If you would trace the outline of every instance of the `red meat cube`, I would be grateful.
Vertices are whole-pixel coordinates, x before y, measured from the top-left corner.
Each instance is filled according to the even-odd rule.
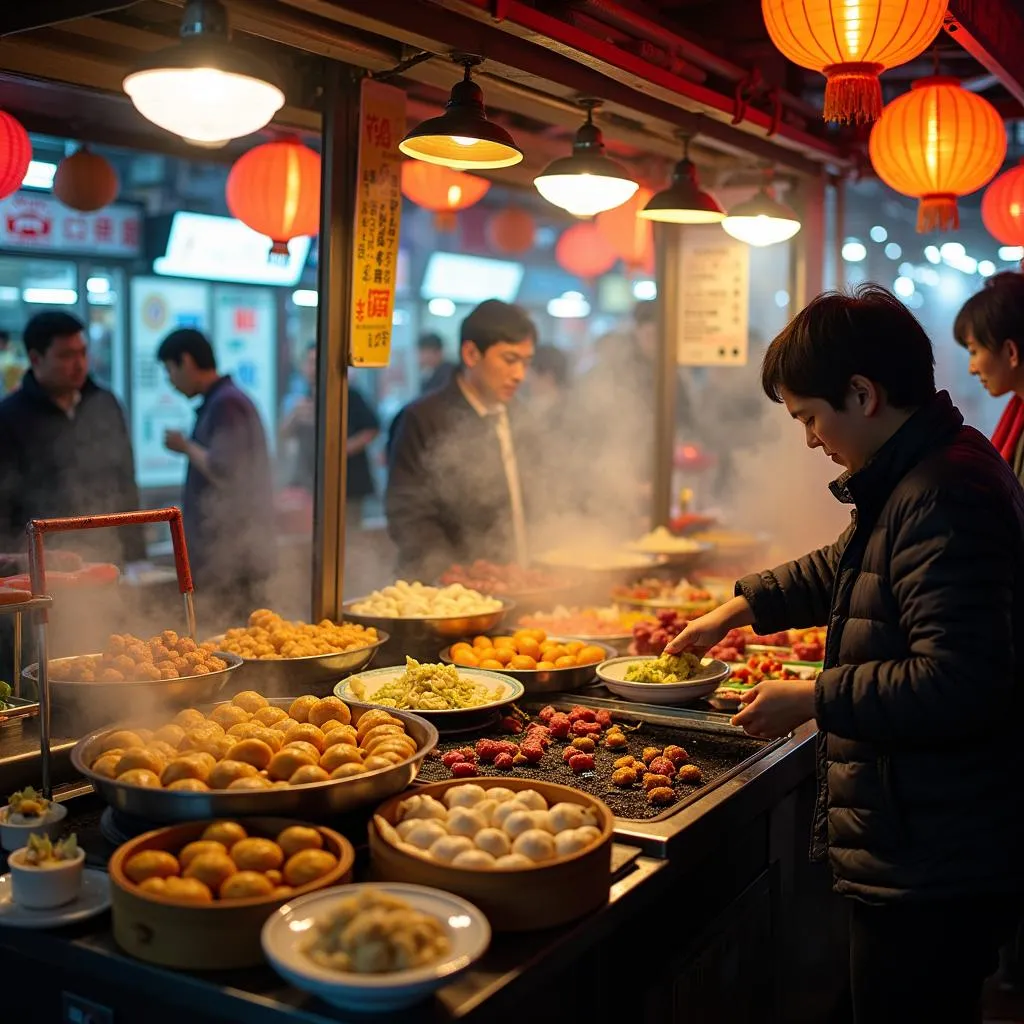
[[[581,753],[577,753],[567,761],[571,771],[575,774],[579,775],[589,771],[593,771],[595,766],[595,760],[593,754]]]

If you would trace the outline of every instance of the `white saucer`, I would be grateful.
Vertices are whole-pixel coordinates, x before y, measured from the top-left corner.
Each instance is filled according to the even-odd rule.
[[[85,920],[101,913],[109,908],[111,903],[109,874],[104,871],[86,868],[83,872],[82,886],[79,896],[72,902],[56,908],[44,910],[34,910],[20,907],[13,903],[10,873],[0,876],[0,927],[28,928],[35,929],[57,927]]]

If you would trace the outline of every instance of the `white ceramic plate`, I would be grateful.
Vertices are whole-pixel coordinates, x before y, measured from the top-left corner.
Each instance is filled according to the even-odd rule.
[[[499,695],[491,701],[470,707],[443,710],[403,709],[436,722],[444,721],[456,716],[494,711],[521,698],[525,692],[523,684],[510,676],[487,670],[459,667],[459,675],[485,687],[491,692],[498,691]],[[400,678],[407,671],[404,665],[377,669],[356,674],[335,685],[334,694],[343,700],[375,704],[375,694],[384,686]],[[358,696],[351,686],[358,680],[363,684],[363,696]]]
[[[81,892],[76,900],[59,907],[43,910],[26,909],[15,904],[12,899],[11,877],[9,873],[0,876],[0,927],[6,926],[18,928],[41,929],[61,926],[85,920],[103,912],[110,907],[110,876],[104,871],[86,868],[83,872]]]
[[[262,930],[262,946],[267,959],[278,973],[297,988],[311,993],[332,1005],[346,1010],[390,1011],[416,1003],[447,983],[481,956],[490,944],[491,931],[485,915],[472,904],[449,893],[423,886],[399,883],[373,883],[341,886],[309,894],[283,906],[268,919]],[[318,920],[327,917],[340,900],[366,888],[378,890],[400,898],[417,910],[435,917],[442,923],[451,944],[450,954],[443,960],[422,968],[385,974],[368,975],[332,971],[313,962],[303,951],[311,936],[310,930]]]
[[[705,697],[714,692],[730,674],[731,668],[722,661],[705,658],[699,673],[684,682],[651,684],[625,681],[625,675],[630,666],[640,662],[657,660],[655,656],[627,656],[608,660],[597,667],[597,675],[611,692],[626,699],[649,704],[672,705],[683,705]]]

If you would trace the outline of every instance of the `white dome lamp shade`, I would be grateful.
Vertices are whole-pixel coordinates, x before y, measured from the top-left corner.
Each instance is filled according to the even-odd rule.
[[[722,222],[723,229],[730,235],[738,240],[756,247],[764,247],[785,241],[796,235],[801,230],[801,223],[795,211],[773,197],[770,186],[767,181],[753,197],[732,207]]]
[[[183,13],[179,43],[146,57],[123,79],[123,88],[141,114],[157,126],[194,143],[211,148],[258,131],[268,123],[284,104],[284,94],[270,66],[231,43],[228,16],[220,0],[188,0]]]
[[[683,134],[684,156],[674,167],[670,186],[655,194],[638,214],[639,218],[657,222],[675,224],[710,224],[719,223],[725,218],[725,212],[713,195],[700,187],[696,167],[689,157],[690,136]]]
[[[637,192],[639,185],[618,162],[606,156],[602,133],[593,122],[593,110],[598,104],[594,101],[586,101],[587,119],[576,135],[572,155],[553,161],[534,182],[539,193],[547,201],[577,217],[586,218],[621,206]]]

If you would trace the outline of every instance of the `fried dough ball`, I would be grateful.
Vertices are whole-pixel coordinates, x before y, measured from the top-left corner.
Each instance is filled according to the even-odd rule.
[[[260,740],[268,745],[274,753],[278,752],[284,744],[284,734],[274,730],[270,727],[263,727],[258,735],[252,738]]]
[[[181,710],[174,718],[172,723],[180,726],[183,730],[187,731],[206,721],[205,716],[195,708]]]
[[[700,785],[703,781],[702,773],[699,766],[694,764],[683,764],[679,769],[676,778],[683,783],[694,785]]]
[[[224,881],[236,872],[237,868],[235,862],[222,848],[219,852],[212,852],[202,853],[193,858],[184,874],[185,878],[194,878],[206,885],[211,891],[217,891]]]
[[[390,759],[398,758],[394,763],[406,760],[416,754],[416,746],[410,742],[393,741],[395,742],[380,742],[371,749],[367,751],[368,757],[384,757]]]
[[[254,691],[242,691],[234,696],[231,703],[241,708],[250,714],[255,714],[256,712],[269,707],[269,703],[265,697]]]
[[[283,881],[283,875],[279,870],[273,869],[264,873],[266,878],[275,886],[280,886]]]
[[[611,776],[611,780],[614,785],[623,788],[627,788],[636,783],[638,776],[637,771],[633,768],[629,766],[624,766],[613,771]]]
[[[325,751],[330,747],[339,743],[358,747],[359,745],[356,730],[350,726],[340,726],[325,734]]]
[[[378,725],[401,725],[402,723],[387,712],[387,711],[380,709],[373,709],[363,714],[356,724],[357,732],[357,736],[360,742],[369,730]]]
[[[121,753],[116,751],[110,753],[104,754],[95,760],[91,766],[91,770],[95,773],[106,778],[112,779],[116,778],[116,770],[121,758]]]
[[[330,778],[328,772],[322,768],[316,765],[305,765],[297,770],[288,780],[289,784],[293,786],[304,785],[326,781]]]
[[[178,860],[182,868],[187,870],[193,859],[198,856],[205,853],[228,854],[227,847],[221,843],[213,840],[196,840],[186,845],[178,854]]]
[[[226,754],[228,759],[251,764],[258,770],[265,770],[273,756],[274,752],[268,744],[259,739],[254,738],[243,740],[233,745]]]
[[[267,769],[270,779],[277,781],[288,780],[301,766],[317,764],[319,758],[315,757],[303,750],[299,749],[286,747],[274,755]]]
[[[308,722],[308,714],[310,709],[320,701],[318,697],[311,695],[304,695],[297,698],[290,706],[288,712],[289,717],[296,722],[303,723]]]
[[[100,739],[96,748],[98,755],[114,749],[123,749],[140,748],[144,746],[144,740],[137,732],[126,730],[118,730],[107,734]]]
[[[133,747],[125,750],[117,765],[116,772],[117,778],[132,769],[144,769],[159,776],[164,767],[163,759],[142,747]]]
[[[138,887],[141,892],[157,895],[166,895],[166,880],[162,877],[153,876],[145,879],[140,883]]]
[[[660,774],[645,773],[643,777],[643,787],[649,794],[653,789],[671,787],[671,778]]]
[[[257,775],[258,771],[253,765],[244,762],[229,760],[221,760],[212,770],[207,781],[211,789],[227,789],[231,783],[239,779]]]
[[[184,759],[194,761],[200,765],[205,766],[207,774],[211,771],[216,764],[217,760],[213,755],[205,751],[192,751],[179,754],[179,759]]]
[[[224,704],[216,706],[210,715],[210,720],[219,724],[226,729],[232,726],[250,721],[251,714],[242,707],[234,704]]]
[[[154,877],[165,878],[179,875],[180,867],[178,860],[168,851],[160,850],[146,850],[135,854],[126,860],[123,866],[124,873],[133,883],[140,884],[146,879]]]
[[[285,734],[285,745],[297,741],[302,741],[310,743],[317,749],[318,753],[322,753],[325,745],[325,734],[316,726],[309,723],[295,723]]]
[[[227,731],[228,736],[234,737],[238,740],[256,738],[263,732],[265,727],[254,720],[250,720],[229,727]]]
[[[676,799],[674,791],[668,787],[657,787],[648,791],[647,796],[649,803],[660,806],[665,806],[673,803]]]
[[[180,757],[167,764],[162,773],[160,779],[163,786],[167,787],[186,779],[196,780],[204,783],[208,781],[212,768],[206,761],[202,761],[198,758],[186,757]]]
[[[227,788],[230,790],[258,790],[270,788],[271,784],[267,778],[261,775],[257,774],[258,775],[239,778],[230,783]]]
[[[395,754],[385,754],[383,755],[375,755],[368,757],[363,764],[367,771],[374,771],[390,767],[405,759]]]
[[[291,898],[293,894],[293,889],[288,886],[280,885],[275,887],[270,896],[276,900],[287,900]]]
[[[330,852],[320,849],[304,849],[290,857],[285,864],[283,871],[285,882],[290,886],[297,888],[311,883],[323,877],[335,868],[338,862],[336,857]]]
[[[193,904],[205,904],[213,901],[213,897],[210,887],[197,878],[192,877],[186,878],[170,878],[166,880],[163,895],[178,902]]]
[[[181,725],[170,723],[157,730],[154,734],[154,740],[158,740],[164,742],[177,749],[181,742],[185,736],[185,730]]]
[[[286,859],[305,849],[323,849],[323,837],[317,829],[305,826],[290,826],[282,831],[275,839]]]
[[[169,743],[159,740],[154,739],[149,741],[145,749],[155,754],[164,762],[176,757],[178,752],[175,746]]]
[[[315,726],[320,727],[329,720],[335,720],[347,725],[351,720],[351,712],[348,706],[339,698],[335,696],[329,696],[319,700],[308,709],[306,721]]]
[[[218,893],[221,899],[248,899],[268,896],[273,892],[274,886],[270,880],[263,874],[257,872],[242,870],[229,877],[221,886]]]
[[[365,773],[367,769],[363,763],[351,763],[343,764],[329,773],[331,779],[342,779]]]
[[[295,724],[293,719],[287,717],[271,724],[268,728],[273,731],[280,733],[282,736]]]
[[[240,870],[247,870],[263,872],[280,869],[284,861],[284,853],[274,841],[264,838],[252,837],[241,840],[231,848],[231,858]]]
[[[160,788],[161,784],[160,777],[152,771],[147,769],[140,768],[127,771],[117,777],[117,781],[123,784],[137,786],[147,788]]]
[[[247,838],[248,834],[242,825],[233,821],[216,821],[206,827],[200,839],[214,841],[220,843],[230,851],[236,843],[243,839]]]
[[[181,778],[165,786],[166,790],[173,791],[200,792],[208,792],[210,787],[204,782],[195,778]]]
[[[253,721],[257,722],[265,726],[269,726],[275,723],[289,718],[287,711],[280,707],[268,705],[260,708],[253,715]]]
[[[326,736],[329,736],[331,732],[339,728],[350,728],[354,737],[356,734],[355,729],[350,724],[346,724],[334,719],[330,719],[319,726]]]
[[[404,727],[399,725],[387,724],[375,726],[364,733],[359,739],[359,745],[366,749],[370,749],[371,744],[376,740],[386,736],[405,735]]]
[[[309,755],[314,758],[314,763],[318,762],[321,755],[321,751],[311,743],[301,740],[294,741],[285,743],[282,749],[295,750],[299,750]]]
[[[230,737],[226,735],[223,735],[205,740],[196,745],[192,750],[187,752],[207,753],[217,761],[224,759],[231,748],[237,741],[234,737]]]
[[[325,750],[319,761],[320,767],[329,773],[333,771],[342,765],[351,763],[362,764],[362,756],[356,747],[344,744],[340,744],[329,747]]]

